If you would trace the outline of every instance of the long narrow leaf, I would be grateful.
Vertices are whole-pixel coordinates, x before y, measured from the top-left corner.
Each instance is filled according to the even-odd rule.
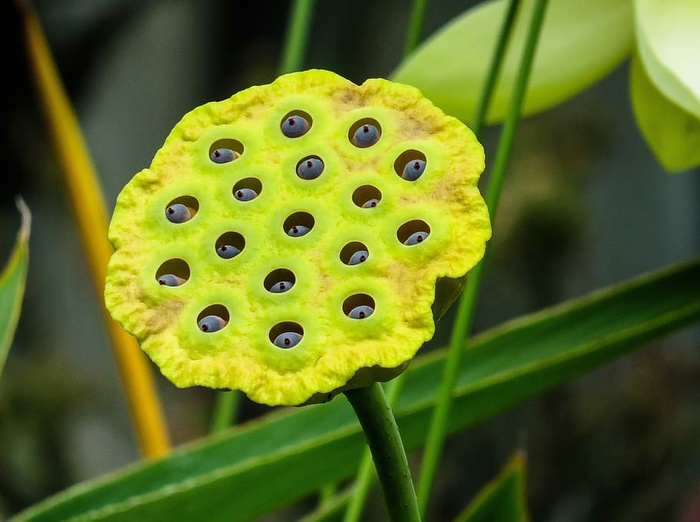
[[[0,374],[1,374],[11,345],[19,318],[24,293],[29,257],[29,240],[31,217],[29,210],[21,198],[17,203],[22,216],[22,223],[10,258],[0,275]]]
[[[38,17],[33,10],[30,2],[20,2],[28,57],[51,139],[57,163],[63,175],[63,179],[89,266],[96,293],[101,304],[107,265],[112,249],[107,237],[108,220],[100,184],[82,134],[78,120],[63,85]],[[145,457],[156,457],[169,452],[170,444],[163,414],[151,368],[147,358],[136,342],[102,307],[103,316],[141,450]]]
[[[365,443],[347,402],[336,399],[327,404],[283,411],[179,449],[167,458],[135,466],[106,477],[74,487],[16,517],[13,522],[74,521],[227,521],[248,520],[314,493],[327,482],[345,479],[355,472]],[[474,339],[464,354],[451,417],[450,431],[462,429],[619,357],[651,341],[700,320],[700,258],[502,325]],[[405,443],[410,448],[418,448],[425,440],[426,428],[435,400],[444,362],[444,351],[415,360],[408,374],[401,400],[395,409]]]

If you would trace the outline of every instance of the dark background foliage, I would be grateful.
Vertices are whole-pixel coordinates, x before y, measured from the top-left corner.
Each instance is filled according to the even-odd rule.
[[[5,260],[19,222],[13,199],[21,194],[33,212],[30,271],[20,327],[0,385],[0,519],[70,485],[120,467],[139,458],[95,296],[29,76],[15,3],[3,2],[0,13],[4,45],[0,46],[5,74],[0,147],[4,161],[0,211],[0,249]],[[557,108],[522,121],[496,227],[476,324],[477,332],[506,320],[697,254],[700,243],[700,179],[697,172],[669,175],[661,170],[637,130],[629,107],[626,64],[587,92]],[[431,520],[450,520],[519,447],[527,452],[529,469],[528,500],[534,521],[643,521],[700,519],[700,334],[697,329],[675,336],[529,402],[449,440],[438,482]],[[226,2],[222,0],[47,0],[35,2],[69,94],[76,107],[111,209],[118,191],[136,171],[144,168],[179,117],[198,104],[227,97],[250,84],[270,82],[277,74],[290,2]],[[344,0],[317,3],[305,66],[331,69],[356,82],[375,76],[388,77],[401,59],[410,3],[393,0],[360,3]],[[178,390],[158,376],[158,383],[175,444],[206,435],[214,394],[206,389]],[[428,35],[475,2],[429,2],[424,35]],[[449,335],[449,314],[424,352],[445,343]],[[488,155],[494,152],[499,128],[487,128],[483,138]],[[244,421],[268,410],[245,401],[240,415]]]

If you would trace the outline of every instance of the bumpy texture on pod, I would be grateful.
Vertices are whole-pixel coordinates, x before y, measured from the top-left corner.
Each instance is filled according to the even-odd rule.
[[[190,111],[176,126],[149,166],[135,176],[119,195],[109,231],[115,250],[108,269],[105,296],[109,312],[134,336],[167,378],[180,387],[199,385],[222,389],[240,389],[255,401],[271,405],[294,405],[328,400],[340,391],[396,377],[434,331],[434,321],[456,296],[467,272],[480,260],[491,231],[486,207],[476,185],[484,166],[483,150],[471,131],[456,119],[445,115],[414,88],[374,78],[358,86],[329,71],[311,70],[282,76],[269,85],[251,87],[223,101],[210,103]],[[186,196],[198,202],[196,219],[174,224],[162,212],[176,198]],[[323,158],[323,175],[303,180],[296,171],[301,159]],[[157,281],[164,268],[186,266],[186,284],[171,286]],[[382,136],[360,144],[355,134],[361,122],[377,122]],[[401,177],[406,159],[425,158],[425,168],[413,182]],[[237,200],[231,188],[248,179],[256,180],[254,199]],[[350,264],[343,247],[360,244],[370,255],[362,262]],[[312,122],[302,133],[290,130],[289,115],[302,114]],[[211,151],[230,143],[236,160],[220,163]],[[233,257],[222,256],[212,245],[230,244],[241,251]],[[272,285],[289,279],[278,274],[293,274],[292,286],[279,293]],[[416,232],[429,232],[419,243],[403,244]],[[290,226],[304,227],[307,234],[288,234]],[[373,198],[382,198],[378,206],[363,205]]]

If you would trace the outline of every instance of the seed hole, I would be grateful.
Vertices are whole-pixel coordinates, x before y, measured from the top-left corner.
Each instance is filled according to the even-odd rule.
[[[292,348],[301,342],[304,334],[303,328],[299,324],[291,322],[282,322],[274,326],[269,333],[269,339],[274,345],[280,348]]]
[[[226,232],[218,238],[215,244],[216,253],[223,259],[230,259],[241,253],[245,246],[245,240],[243,236],[236,232]]]
[[[199,207],[199,203],[196,198],[189,196],[181,196],[171,201],[166,208],[165,211],[166,218],[171,222],[177,224],[184,223],[192,219],[198,211]]]
[[[188,264],[182,259],[177,258],[166,261],[159,267],[156,273],[156,279],[158,283],[164,286],[179,286],[185,283],[190,278],[190,269]]]
[[[349,317],[356,319],[363,319],[369,317],[375,311],[375,303],[373,298],[366,294],[355,294],[345,299],[343,306],[343,312]]]
[[[276,269],[266,276],[263,285],[270,293],[283,293],[289,291],[294,285],[296,281],[294,273],[287,269]]]
[[[308,180],[312,180],[318,178],[324,170],[324,162],[318,157],[312,155],[301,160],[296,167],[296,173],[301,179]]]
[[[252,178],[246,178],[241,180],[235,184],[232,191],[235,198],[240,201],[249,201],[259,196],[262,190],[262,184],[259,179],[250,177]]]
[[[311,231],[315,223],[314,217],[310,214],[306,212],[295,212],[286,219],[283,225],[284,230],[290,237],[300,237],[305,235]]]
[[[364,185],[357,188],[352,195],[352,199],[356,206],[363,208],[374,208],[381,201],[382,195],[380,190],[373,186],[369,185]]]
[[[206,333],[212,333],[221,330],[228,324],[230,317],[229,313],[226,307],[220,304],[215,304],[207,307],[200,313],[197,319],[197,323],[200,330]]]
[[[307,133],[310,129],[313,123],[312,119],[309,114],[303,111],[294,110],[287,114],[281,121],[280,126],[283,135],[289,138],[297,138]]]
[[[348,137],[352,144],[359,148],[364,148],[369,147],[377,143],[381,136],[381,126],[376,120],[369,118],[365,118],[353,124],[349,130]]]
[[[421,243],[427,239],[430,233],[430,228],[427,223],[421,220],[413,220],[400,226],[397,232],[397,239],[403,244],[409,246],[415,245]]]
[[[369,256],[368,248],[362,242],[352,242],[347,244],[341,249],[340,258],[343,263],[347,265],[355,265],[364,262]]]
[[[426,155],[421,152],[416,150],[407,150],[398,156],[394,164],[395,171],[399,176],[408,181],[415,181],[422,175],[425,170],[427,163]]]
[[[223,164],[231,162],[235,160],[243,154],[244,148],[240,141],[228,138],[219,140],[218,140],[211,145],[209,151],[209,156],[211,161],[218,164]]]

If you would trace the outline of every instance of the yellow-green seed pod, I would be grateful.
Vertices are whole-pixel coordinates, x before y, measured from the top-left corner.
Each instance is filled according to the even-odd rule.
[[[491,232],[487,209],[476,185],[484,166],[483,149],[469,129],[456,119],[445,115],[414,88],[374,78],[358,86],[333,73],[318,69],[284,75],[271,84],[249,88],[224,101],[208,103],[188,113],[175,127],[149,166],[135,176],[119,195],[108,234],[116,250],[109,264],[105,292],[106,304],[114,318],[139,340],[143,349],[175,385],[243,390],[253,401],[271,405],[294,405],[328,400],[342,390],[396,377],[434,332],[434,316],[439,316],[456,296],[467,272],[480,260]]]

